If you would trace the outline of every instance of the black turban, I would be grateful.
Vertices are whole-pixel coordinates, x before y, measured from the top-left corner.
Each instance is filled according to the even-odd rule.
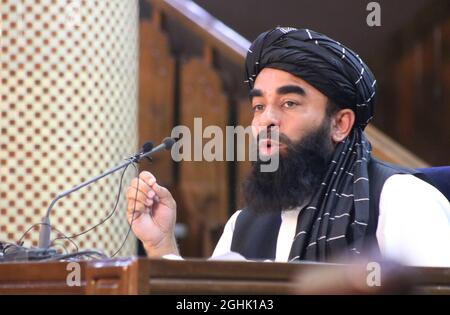
[[[339,108],[352,108],[356,117],[356,122],[348,137],[337,145],[328,169],[319,188],[308,205],[301,210],[298,218],[297,229],[290,255],[290,261],[300,260],[329,261],[347,254],[352,256],[359,255],[367,246],[369,219],[370,215],[368,164],[371,158],[371,146],[362,131],[372,118],[376,91],[376,81],[372,73],[358,55],[338,42],[311,30],[277,27],[258,36],[249,49],[246,60],[247,83],[251,89],[257,76],[263,68],[268,67],[286,71],[306,81],[332,100]]]

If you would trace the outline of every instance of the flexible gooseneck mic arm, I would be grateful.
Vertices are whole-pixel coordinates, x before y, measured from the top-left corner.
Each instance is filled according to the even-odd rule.
[[[44,249],[49,248],[50,244],[51,227],[50,222],[50,217],[51,211],[54,205],[61,199],[76,191],[93,183],[117,171],[126,167],[130,164],[139,162],[143,158],[147,157],[155,153],[164,149],[170,150],[172,146],[175,142],[175,140],[171,138],[165,138],[161,144],[154,148],[152,143],[148,142],[144,145],[142,151],[130,158],[125,162],[101,174],[78,185],[57,195],[57,196],[50,204],[45,215],[42,220],[41,225],[39,237],[39,248]]]

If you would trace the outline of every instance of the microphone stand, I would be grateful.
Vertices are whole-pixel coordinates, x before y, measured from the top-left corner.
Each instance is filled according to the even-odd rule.
[[[53,199],[49,206],[45,215],[42,220],[39,238],[39,243],[38,247],[42,249],[47,249],[50,245],[50,238],[51,230],[50,219],[49,219],[51,211],[54,205],[61,199],[76,191],[93,183],[117,171],[126,167],[132,163],[139,161],[135,156],[125,162],[99,175],[80,184],[57,195],[56,199]]]
[[[152,149],[151,149],[150,145],[144,146],[145,152],[139,153],[129,159],[121,164],[108,170],[101,174],[78,185],[57,195],[57,196],[50,204],[45,215],[42,220],[40,232],[39,237],[39,242],[37,251],[46,256],[50,254],[49,252],[50,242],[51,229],[50,218],[51,211],[55,204],[61,199],[76,191],[93,183],[113,173],[126,167],[132,163],[137,163],[142,159],[148,157],[156,152],[167,148],[167,144],[163,142],[163,143]]]

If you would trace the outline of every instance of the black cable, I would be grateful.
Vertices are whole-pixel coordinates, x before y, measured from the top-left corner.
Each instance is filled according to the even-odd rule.
[[[54,230],[64,237],[57,238],[60,239],[65,239],[69,241],[75,248],[77,252],[79,249],[79,248],[76,243],[59,230],[53,226],[51,224],[50,227],[53,231]],[[28,228],[20,238],[15,245],[19,245],[21,248],[23,244],[23,238],[28,234],[30,230],[37,226],[45,224],[46,226],[47,224],[48,223],[44,223],[40,222],[40,223],[33,224],[30,228]]]
[[[96,255],[101,257],[102,258],[108,258],[108,256],[98,251],[90,250],[85,250],[87,251],[82,251],[68,254],[62,255],[58,255],[45,259],[40,260],[43,261],[47,261],[60,260],[78,257],[81,256],[89,256]]]
[[[123,178],[126,171],[130,165],[134,165],[132,161],[130,159],[130,164],[127,165],[123,171],[120,178],[119,188],[115,204],[113,209],[110,214],[109,214],[97,224],[88,229],[76,234],[71,235],[67,238],[72,239],[78,237],[91,231],[104,223],[112,217],[116,210],[120,199],[121,191],[123,182]],[[60,237],[53,239],[53,241],[61,239]]]
[[[6,242],[0,242],[1,248],[1,252],[5,254],[6,254],[6,251],[11,247],[16,247],[14,248],[21,247],[23,246],[14,243]]]
[[[78,246],[75,242],[76,241],[74,241],[68,237],[66,235],[56,228],[54,226],[50,225],[50,227],[56,231],[61,235],[62,235],[64,236],[59,238],[61,239],[65,239],[71,243],[75,248],[76,253],[77,252],[79,251],[79,247]],[[52,245],[52,242],[51,243]]]
[[[44,223],[38,223],[34,224],[27,229],[19,239],[17,242],[17,245],[22,246],[23,242],[22,241],[23,239],[30,230],[39,225],[43,224]]]
[[[119,248],[111,257],[112,258],[116,256],[121,250],[125,244],[131,231],[133,222],[134,222],[134,218],[136,209],[137,197],[139,190],[139,180],[137,180],[136,194],[135,195],[133,207],[132,218],[130,223],[129,224],[129,228],[126,235],[124,240]],[[139,172],[135,164],[133,162],[133,166],[135,169],[137,177],[139,173]]]
[[[53,246],[51,245],[50,247],[54,247],[55,245],[58,246],[62,247],[63,251],[64,249],[64,254],[69,254],[69,252],[66,246],[62,243],[55,243],[54,241]]]
[[[120,198],[123,182],[123,178],[129,166],[132,165],[138,173],[138,170],[132,160],[129,160],[130,162],[125,168],[122,173],[120,179],[118,192],[115,204],[113,209],[110,214],[109,214],[97,224],[88,229],[76,234],[71,235],[67,236],[51,225],[50,224],[51,229],[56,231],[64,237],[58,237],[52,240],[51,245],[57,240],[66,239],[72,243],[76,247],[76,251],[77,252],[61,256],[55,256],[49,259],[44,259],[40,261],[50,260],[57,259],[55,260],[65,259],[69,257],[74,257],[79,256],[96,254],[102,257],[107,257],[105,254],[94,251],[84,251],[80,252],[78,247],[72,239],[78,237],[87,233],[91,231],[99,226],[104,223],[111,218],[116,211]],[[136,203],[135,201],[132,214],[132,219],[130,224],[129,222],[129,228],[123,242],[119,248],[111,257],[111,258],[118,254],[123,247],[127,240],[130,233],[136,209]],[[17,243],[21,246],[23,239],[30,230],[39,225],[46,224],[41,222],[34,224],[29,228],[25,232],[21,237]],[[137,199],[138,190],[138,186],[136,192],[135,200]],[[13,245],[17,246],[16,244]]]

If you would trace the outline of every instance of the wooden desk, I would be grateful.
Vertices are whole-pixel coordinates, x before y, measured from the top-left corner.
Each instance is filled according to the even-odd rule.
[[[287,264],[281,263],[247,262],[192,260],[177,261],[131,257],[122,259],[91,261],[80,261],[81,279],[80,286],[68,286],[66,280],[71,270],[67,270],[68,262],[46,262],[4,263],[0,264],[0,294],[249,294],[253,295],[262,294],[292,294],[297,285],[292,281],[296,275],[306,272],[332,270],[338,271],[346,267],[341,265],[330,265],[310,263]],[[407,271],[414,275],[414,288],[416,292],[430,294],[450,294],[450,268],[416,268],[409,267]]]

